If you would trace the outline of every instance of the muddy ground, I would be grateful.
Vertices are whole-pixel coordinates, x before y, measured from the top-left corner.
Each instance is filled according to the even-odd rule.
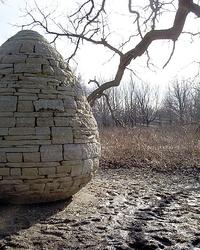
[[[146,168],[138,168],[124,169],[105,169],[100,171],[90,184],[89,184],[69,201],[38,205],[15,206],[9,205],[0,205],[0,250],[21,249],[51,250],[74,249],[114,249],[134,249],[143,250],[166,249],[196,250],[200,248],[200,175],[197,169],[178,170],[162,172]]]

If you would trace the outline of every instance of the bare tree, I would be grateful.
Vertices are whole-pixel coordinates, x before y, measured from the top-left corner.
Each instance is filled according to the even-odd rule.
[[[190,86],[189,88],[189,82],[187,81],[177,81],[173,83],[172,87],[170,87],[167,93],[165,101],[166,106],[172,113],[174,117],[178,120],[180,124],[183,124],[187,122],[191,121],[191,109],[190,109],[192,102],[191,97],[191,93],[192,87]]]
[[[145,54],[147,57],[147,65],[149,65],[150,57],[148,51],[148,49],[152,42],[156,40],[169,40],[173,42],[173,46],[172,51],[164,67],[168,64],[175,50],[175,44],[183,30],[188,13],[193,13],[195,16],[200,17],[200,6],[198,5],[198,1],[188,0],[168,0],[164,1],[160,0],[155,0],[141,1],[140,6],[134,6],[134,1],[128,0],[128,8],[129,12],[133,17],[135,19],[133,25],[136,29],[124,43],[118,47],[112,45],[109,41],[109,31],[106,13],[106,0],[82,0],[75,11],[68,16],[68,21],[66,25],[57,22],[52,13],[46,13],[36,4],[36,9],[40,16],[36,15],[31,9],[26,9],[27,15],[31,18],[31,22],[22,27],[31,27],[38,25],[44,29],[48,33],[54,36],[53,41],[54,43],[58,37],[65,37],[71,40],[75,45],[74,50],[69,57],[69,59],[74,57],[82,42],[89,42],[94,44],[103,46],[111,51],[119,57],[119,64],[113,79],[105,82],[88,95],[88,101],[92,104],[94,104],[94,100],[101,97],[106,90],[115,86],[119,86],[123,77],[125,71],[133,60]],[[175,14],[172,26],[166,29],[158,29],[162,20],[162,15],[171,11]],[[137,38],[138,44],[132,45],[132,38]],[[129,48],[126,52],[126,44],[129,43]]]
[[[117,126],[130,127],[139,126],[143,125],[148,126],[158,118],[158,112],[160,107],[159,103],[158,92],[158,88],[152,88],[146,83],[141,82],[137,84],[132,80],[123,85],[118,88],[114,88],[107,90],[103,97],[97,100],[96,101],[93,107],[94,113],[100,126],[104,127],[109,126]]]
[[[130,127],[136,126],[137,122],[137,106],[135,96],[135,90],[136,86],[135,81],[134,83],[132,76],[131,79],[129,83],[124,86],[123,85],[124,105],[123,109],[124,109],[123,115],[124,119],[124,123],[128,126],[132,126]]]
[[[144,125],[149,126],[157,117],[159,106],[158,94],[158,90],[157,88],[154,92],[153,89],[146,83],[141,83],[138,87],[135,92],[135,96],[137,108],[138,116],[140,123]]]
[[[196,122],[199,123],[200,121],[200,87],[199,83],[197,84],[196,84],[191,92],[191,103],[190,112],[192,119],[192,121],[196,123]]]

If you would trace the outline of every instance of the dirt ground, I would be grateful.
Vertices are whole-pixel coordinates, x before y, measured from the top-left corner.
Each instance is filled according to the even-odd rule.
[[[154,249],[191,250],[195,250],[200,249],[200,175],[197,169],[188,169],[184,171],[179,170],[162,172],[146,168],[137,168],[127,169],[104,169],[100,171],[92,181],[69,201],[47,204],[19,206],[15,205],[0,205],[0,250],[21,249],[52,250],[73,249],[106,249],[110,250],[119,249],[154,250]]]

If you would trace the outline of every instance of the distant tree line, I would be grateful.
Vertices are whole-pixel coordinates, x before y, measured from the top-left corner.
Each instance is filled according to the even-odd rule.
[[[100,128],[104,127],[121,126],[125,127],[146,126],[150,126],[155,125],[159,126],[176,125],[176,124],[181,125],[194,123],[198,123],[200,120],[200,84],[195,84],[189,80],[175,81],[169,86],[165,93],[161,93],[162,97],[159,96],[158,88],[154,88],[146,83],[139,83],[137,84],[132,80],[124,86],[107,90],[101,98],[97,99],[93,107],[93,112]]]

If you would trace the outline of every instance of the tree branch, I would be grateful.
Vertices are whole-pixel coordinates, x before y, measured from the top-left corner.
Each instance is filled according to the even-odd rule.
[[[30,25],[35,24],[41,26],[48,33],[54,35],[54,42],[59,36],[70,38],[76,45],[73,55],[75,54],[79,46],[80,41],[86,41],[95,44],[104,46],[119,56],[119,64],[113,80],[104,83],[91,93],[88,97],[88,101],[92,104],[94,103],[95,99],[100,98],[103,94],[105,90],[119,85],[126,69],[129,64],[138,57],[142,56],[148,49],[152,42],[156,40],[170,40],[174,42],[174,44],[179,37],[183,30],[188,13],[192,13],[199,17],[200,17],[200,6],[194,3],[193,0],[177,0],[179,4],[175,15],[174,22],[171,28],[157,30],[155,26],[157,17],[161,14],[161,7],[166,4],[173,4],[174,0],[163,3],[163,1],[153,0],[149,0],[150,4],[148,7],[153,14],[147,20],[152,22],[151,30],[144,35],[142,34],[141,27],[139,22],[140,14],[132,9],[131,0],[128,1],[129,12],[136,15],[135,21],[137,25],[138,33],[140,36],[140,42],[136,46],[125,53],[111,45],[104,37],[96,40],[93,35],[97,38],[100,30],[99,25],[100,20],[99,19],[100,15],[105,12],[105,4],[106,0],[101,0],[100,8],[96,10],[93,0],[86,0],[75,13],[68,17],[74,18],[71,22],[71,24],[74,23],[73,32],[66,30],[60,25],[61,33],[53,31],[49,28],[50,26],[47,21],[47,16],[41,13],[43,21],[36,20],[30,11],[28,13],[32,20]],[[169,63],[174,52],[175,46],[174,46],[170,57],[165,66]],[[81,16],[75,18],[74,17],[81,12]],[[90,9],[85,10],[86,6]]]
[[[172,51],[169,58],[165,64],[164,63],[163,69],[167,66],[171,59],[174,53],[175,49],[176,41],[173,41],[173,46]]]
[[[153,41],[158,40],[171,40],[174,42],[177,40],[181,33],[183,29],[186,19],[187,15],[191,12],[195,13],[198,16],[200,16],[200,6],[194,4],[192,0],[179,0],[179,4],[178,9],[175,16],[174,22],[172,27],[168,29],[158,30],[152,30],[146,34],[142,40],[137,44],[135,48],[130,50],[120,57],[120,62],[114,80],[107,82],[103,84],[97,89],[92,92],[88,97],[88,101],[93,103],[95,99],[100,97],[105,90],[111,87],[114,87],[119,85],[123,76],[124,72],[126,68],[130,63],[131,61],[144,54],[144,53]]]
[[[108,94],[104,93],[101,95],[104,96],[106,101],[106,103],[110,112],[112,118],[116,126],[120,125],[121,127],[122,125],[122,124],[115,116],[114,111],[111,106]],[[95,83],[99,88],[100,86],[99,82],[95,79],[91,80],[89,80],[88,84],[93,83]]]

